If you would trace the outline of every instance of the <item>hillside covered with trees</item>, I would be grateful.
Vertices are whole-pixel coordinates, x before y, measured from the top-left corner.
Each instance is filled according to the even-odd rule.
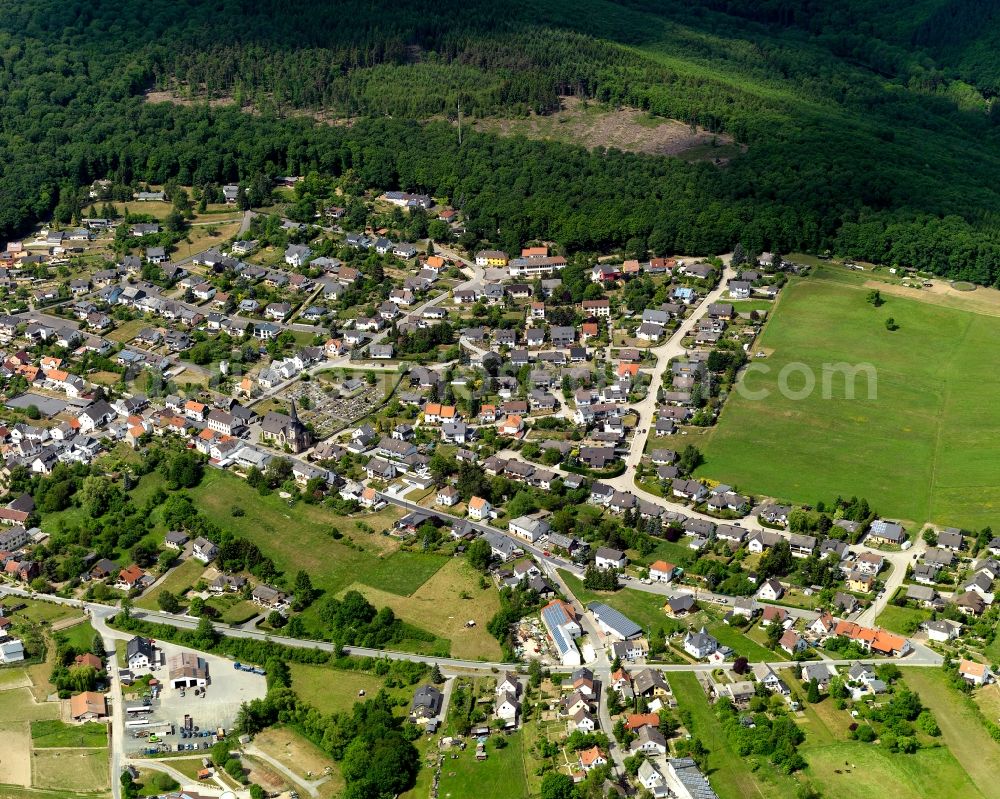
[[[0,31],[0,235],[14,236],[94,179],[205,184],[255,179],[261,175],[350,172],[364,186],[429,191],[463,208],[474,234],[512,248],[531,238],[553,239],[568,248],[598,251],[642,239],[654,253],[728,250],[740,238],[752,249],[834,251],[846,256],[922,267],[940,274],[992,284],[1000,278],[1000,156],[999,64],[993,55],[1000,19],[996,0],[760,0],[545,0],[508,2],[305,0],[145,0],[7,0]],[[566,94],[614,105],[627,105],[732,136],[748,150],[725,166],[467,133],[460,148],[451,120],[458,111],[499,117],[552,112]],[[352,118],[352,125],[323,125],[306,112]],[[184,103],[147,103],[152,90],[166,91]],[[210,108],[207,101],[221,97],[231,105]]]

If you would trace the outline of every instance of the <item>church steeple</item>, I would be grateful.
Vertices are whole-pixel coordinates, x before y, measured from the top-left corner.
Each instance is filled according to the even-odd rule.
[[[294,424],[298,424],[299,420],[297,415],[294,398],[290,399],[290,418]]]

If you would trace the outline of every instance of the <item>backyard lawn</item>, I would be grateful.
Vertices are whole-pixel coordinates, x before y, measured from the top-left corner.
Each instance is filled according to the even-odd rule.
[[[524,764],[522,733],[516,733],[506,738],[508,745],[502,749],[496,749],[491,741],[485,746],[489,757],[484,761],[476,761],[474,745],[465,750],[457,753],[457,759],[446,759],[441,774],[439,795],[453,799],[511,799],[515,797],[527,797],[529,793]]]
[[[851,495],[864,496],[883,515],[921,522],[930,521],[976,529],[993,522],[1000,505],[1000,420],[990,410],[1000,402],[1000,357],[993,343],[1000,337],[1000,318],[883,293],[885,304],[878,309],[866,301],[866,285],[808,278],[792,281],[783,292],[756,348],[768,351],[768,358],[754,362],[768,373],[752,371],[742,378],[745,388],[770,392],[765,400],[754,400],[735,392],[729,397],[717,425],[700,442],[706,461],[697,474],[737,486],[742,491],[809,503]],[[876,376],[873,398],[863,372],[856,381],[856,399],[847,399],[844,374],[834,374],[828,399],[822,398],[823,364],[871,364]],[[805,364],[816,378],[816,389],[803,400],[779,392],[779,375],[785,366]],[[804,379],[801,370],[788,373],[787,387],[801,389]],[[893,317],[900,328],[891,332],[884,327],[886,318]],[[818,277],[831,270],[819,268]]]

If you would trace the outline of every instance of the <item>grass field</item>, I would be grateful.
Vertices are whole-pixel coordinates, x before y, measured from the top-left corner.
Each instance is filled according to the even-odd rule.
[[[142,318],[122,322],[118,322],[117,326],[114,330],[107,334],[107,338],[117,342],[126,343],[130,341],[144,328],[150,326],[149,322]]]
[[[30,690],[26,688],[18,688],[0,692],[0,719],[4,722],[47,720],[59,718],[59,706],[55,703],[36,703]]]
[[[398,539],[380,534],[402,515],[392,506],[373,514],[363,513],[348,517],[337,514],[323,506],[300,503],[290,506],[275,494],[262,497],[241,479],[213,469],[191,494],[198,507],[216,523],[255,542],[285,574],[293,575],[301,569],[310,573],[315,587],[329,594],[339,594],[350,587],[368,591],[378,606],[389,604],[398,612],[398,597],[410,598],[451,559],[444,556],[400,551]],[[490,618],[480,611],[461,608],[462,622],[469,618]],[[401,611],[400,616],[415,626],[426,629],[420,617]],[[315,617],[320,603],[315,603],[302,614],[307,626]],[[233,518],[232,507],[253,508],[253,514]],[[358,527],[359,523],[375,531],[371,534]],[[335,531],[342,538],[336,539],[330,534]]]
[[[227,624],[236,625],[243,624],[261,613],[261,609],[252,602],[245,600],[227,602],[220,598],[212,597],[206,603],[220,611],[220,621]]]
[[[32,744],[34,748],[79,747],[105,747],[107,743],[107,725],[97,722],[89,722],[79,725],[70,725],[58,720],[48,720],[31,722],[31,732]]]
[[[89,791],[108,787],[109,766],[107,750],[70,749],[33,751],[32,756],[33,785],[43,788]]]
[[[163,581],[136,601],[136,606],[153,610],[158,610],[157,598],[165,591],[170,591],[180,598],[186,590],[193,586],[205,571],[205,565],[192,557],[182,562],[178,566],[174,567]]]
[[[479,589],[479,576],[462,558],[452,558],[409,596],[403,596],[375,589],[360,583],[350,586],[360,591],[376,606],[388,606],[400,618],[451,642],[451,654],[457,658],[499,660],[502,654],[499,644],[487,629],[487,624],[499,608],[499,596],[491,584],[487,589]],[[477,621],[475,627],[465,627],[469,619]],[[404,553],[398,553],[388,560],[392,561]]]
[[[911,796],[923,799],[983,799],[985,795],[979,791],[946,747],[923,749],[912,755],[895,754],[889,753],[875,745],[847,742],[808,750],[805,755],[809,765],[806,774],[823,796],[837,797],[849,796],[853,799],[883,799],[887,796]]]
[[[721,799],[790,799],[796,795],[796,783],[792,779],[776,773],[767,765],[753,771],[746,759],[740,757],[729,743],[717,718],[709,705],[706,696],[693,673],[676,673],[669,676],[670,683],[681,710],[688,710],[692,716],[695,736],[700,739],[709,751],[707,777]]]
[[[876,624],[892,631],[907,635],[913,635],[920,623],[929,619],[932,615],[932,611],[920,608],[904,608],[888,604],[876,619]]]
[[[772,651],[749,637],[739,630],[735,629],[724,622],[707,625],[707,631],[722,644],[730,647],[739,655],[745,656],[752,662],[774,662],[788,659],[782,650]]]
[[[85,619],[77,623],[73,624],[69,627],[61,628],[53,634],[68,644],[81,649],[85,649],[89,650],[94,638],[95,631],[91,624]]]
[[[446,556],[400,551],[379,562],[365,573],[364,583],[374,588],[402,596],[410,596],[437,572],[449,560]]]
[[[507,738],[508,746],[497,750],[491,743],[487,743],[488,758],[484,761],[476,761],[475,748],[471,746],[458,753],[457,759],[446,759],[441,774],[439,795],[453,799],[510,799],[514,797],[527,797],[529,793],[524,764],[522,733],[516,733]]]
[[[1000,684],[995,682],[978,689],[977,689],[974,695],[974,700],[986,718],[996,723],[1000,721]]]
[[[883,295],[887,302],[877,310],[865,300],[867,290],[857,279],[825,280],[822,267],[815,278],[792,281],[783,293],[759,343],[771,355],[756,366],[769,368],[768,374],[748,373],[741,384],[754,391],[769,390],[766,400],[755,401],[735,393],[728,399],[717,426],[699,441],[706,459],[698,474],[738,486],[739,490],[810,503],[839,496],[864,495],[881,514],[916,522],[931,521],[977,529],[993,521],[1000,504],[1000,422],[990,410],[1000,399],[1000,374],[993,344],[1000,333],[1000,319],[917,300]],[[877,398],[869,400],[869,386],[863,374],[855,382],[857,399],[846,399],[844,374],[832,376],[830,399],[821,399],[824,363],[872,364],[877,372]],[[805,363],[815,376],[816,388],[806,399],[794,400],[779,393],[779,376],[785,366]],[[795,391],[804,385],[801,371],[790,374],[786,385]],[[893,316],[900,329],[890,333],[883,322]]]
[[[356,702],[365,700],[357,695],[360,690],[364,690],[368,696],[372,696],[385,684],[385,680],[378,676],[358,671],[350,671],[306,664],[289,663],[293,687],[296,693],[301,699],[324,713],[330,713],[350,710]]]
[[[34,623],[53,623],[73,619],[84,619],[84,614],[77,608],[51,602],[36,600],[15,598],[8,600],[6,604],[22,604],[27,606],[16,612],[15,617],[22,617]]]
[[[970,706],[971,701],[947,684],[944,673],[937,669],[904,668],[905,681],[911,689],[918,693],[922,701],[932,712],[941,730],[941,737],[955,758],[985,797],[1000,797],[1000,790],[996,778],[996,766],[1000,761],[1000,744],[992,739]]]
[[[360,514],[355,517],[343,517],[322,506],[300,503],[290,506],[275,494],[263,497],[239,478],[223,471],[209,470],[200,485],[189,493],[199,509],[222,528],[229,529],[251,540],[273,559],[280,570],[292,576],[301,568],[310,574],[316,587],[336,594],[351,583],[360,580],[377,567],[379,556],[387,556],[398,549],[398,540],[388,537],[360,532],[355,523],[361,521],[377,531],[390,527],[401,514],[390,507],[376,514]],[[252,513],[236,518],[230,513],[233,507],[252,509]],[[330,534],[335,529],[345,538],[337,541]],[[363,548],[360,552],[346,543],[353,543]]]

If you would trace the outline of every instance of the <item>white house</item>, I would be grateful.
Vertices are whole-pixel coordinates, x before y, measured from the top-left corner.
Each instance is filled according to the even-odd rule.
[[[490,502],[483,498],[474,496],[470,499],[468,507],[468,514],[471,519],[480,520],[488,519],[492,510],[492,506]]]
[[[700,659],[708,657],[718,649],[718,641],[706,632],[703,626],[699,632],[695,633],[689,631],[684,638],[683,645],[684,650],[693,657]]]
[[[138,636],[127,641],[126,654],[126,662],[129,668],[134,671],[138,669],[149,669],[156,661],[154,647],[151,640]]]
[[[623,551],[611,548],[603,547],[599,547],[595,554],[595,567],[603,570],[613,568],[619,569],[624,568],[627,562],[627,557]]]
[[[757,598],[766,601],[776,601],[783,596],[784,590],[780,583],[774,579],[767,579],[757,591]]]
[[[201,562],[206,564],[212,561],[218,555],[218,549],[215,544],[202,537],[198,537],[193,541],[192,548],[192,553],[195,558]]]
[[[549,524],[543,520],[522,516],[509,522],[508,529],[510,533],[533,543],[549,532]]]
[[[520,711],[520,703],[515,695],[507,693],[499,697],[495,709],[495,714],[497,718],[509,721],[515,721]]]
[[[674,565],[661,560],[658,560],[649,567],[649,578],[655,582],[663,582],[667,583],[671,582],[674,578],[676,568]]]

